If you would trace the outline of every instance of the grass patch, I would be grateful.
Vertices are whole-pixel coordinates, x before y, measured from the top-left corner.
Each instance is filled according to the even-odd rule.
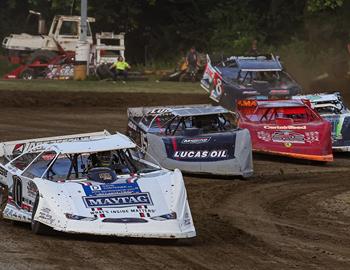
[[[195,83],[186,82],[180,83],[181,82],[136,81],[131,81],[124,84],[122,82],[102,81],[76,81],[70,80],[66,81],[50,80],[35,80],[31,81],[19,80],[0,80],[0,91],[4,90],[17,91],[21,90],[24,91],[59,91],[66,92],[64,91],[75,92],[118,92],[125,93],[129,92],[138,93],[169,93],[192,94],[205,94],[205,91],[200,87],[199,82]]]

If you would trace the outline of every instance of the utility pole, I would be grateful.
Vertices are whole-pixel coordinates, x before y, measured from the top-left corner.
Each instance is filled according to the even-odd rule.
[[[88,72],[89,57],[90,51],[90,46],[88,42],[87,41],[87,26],[88,28],[87,21],[87,0],[81,0],[81,5],[80,28],[80,38],[77,44],[75,58],[74,79],[77,80],[85,80]]]

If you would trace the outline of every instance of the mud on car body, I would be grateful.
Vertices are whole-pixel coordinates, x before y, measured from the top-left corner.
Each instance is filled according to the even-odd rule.
[[[43,234],[55,231],[101,235],[110,235],[124,237],[168,238],[190,238],[196,235],[182,175],[179,170],[171,171],[167,170],[133,155],[136,146],[129,138],[119,133],[111,135],[106,131],[101,132],[1,143],[0,147],[2,156],[8,160],[0,165],[1,203],[2,218],[30,223],[34,233]]]
[[[178,168],[185,172],[199,174],[234,175],[246,177],[251,176],[253,172],[251,142],[248,130],[238,128],[234,125],[235,120],[229,111],[220,106],[202,105],[188,105],[184,106],[146,107],[128,108],[128,135],[135,140],[137,144],[141,146],[143,150],[153,157],[164,167],[170,169]]]
[[[332,127],[331,133],[332,137],[332,147],[334,151],[339,151],[350,152],[350,111],[344,103],[339,92],[334,93],[320,93],[304,95],[294,96],[293,99],[306,99],[310,101],[312,106],[323,118],[331,123]]]
[[[282,97],[295,95],[301,92],[301,88],[298,84],[283,68],[278,58],[272,55],[252,57],[240,56],[232,56],[223,61],[215,65],[211,63],[209,56],[207,58],[207,65],[201,81],[201,86],[208,92],[211,99],[228,109],[234,110],[238,99],[244,99],[259,96],[275,96]]]
[[[325,120],[315,111],[311,107],[310,103],[306,100],[238,100],[237,106],[239,117],[239,126],[249,130],[252,139],[253,151],[270,154],[281,155],[295,158],[319,161],[333,161],[331,135],[331,125]]]

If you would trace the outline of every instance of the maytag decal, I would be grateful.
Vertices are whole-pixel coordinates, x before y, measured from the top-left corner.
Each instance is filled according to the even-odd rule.
[[[95,196],[83,197],[84,202],[87,208],[102,207],[109,207],[113,208],[120,207],[128,207],[140,205],[153,205],[150,195],[147,191],[142,193],[124,194],[119,195],[103,196]]]
[[[188,158],[200,159],[201,158],[205,159],[206,158],[221,158],[226,159],[228,156],[228,151],[226,150],[215,150],[211,151],[203,150],[199,150],[197,151],[175,151],[174,156],[175,159]]]
[[[208,143],[210,141],[211,137],[199,137],[197,138],[186,138],[182,139],[181,143],[184,144],[195,144]]]

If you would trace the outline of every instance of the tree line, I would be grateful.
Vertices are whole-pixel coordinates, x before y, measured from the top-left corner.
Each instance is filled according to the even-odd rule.
[[[227,54],[242,54],[248,49],[253,38],[258,40],[258,46],[261,51],[273,50],[293,44],[297,47],[301,47],[305,54],[316,55],[323,51],[335,55],[343,53],[349,40],[350,18],[347,13],[350,8],[349,0],[237,0],[105,0],[101,1],[89,0],[88,15],[96,18],[93,28],[94,32],[103,31],[126,32],[127,55],[131,62],[143,63],[147,58],[150,62],[173,60],[193,45],[200,51]],[[80,1],[76,0],[0,0],[0,39],[11,33],[29,32],[34,34],[38,26],[34,18],[26,19],[30,9],[41,12],[49,25],[54,15],[58,14],[69,15],[79,15],[80,9]]]

